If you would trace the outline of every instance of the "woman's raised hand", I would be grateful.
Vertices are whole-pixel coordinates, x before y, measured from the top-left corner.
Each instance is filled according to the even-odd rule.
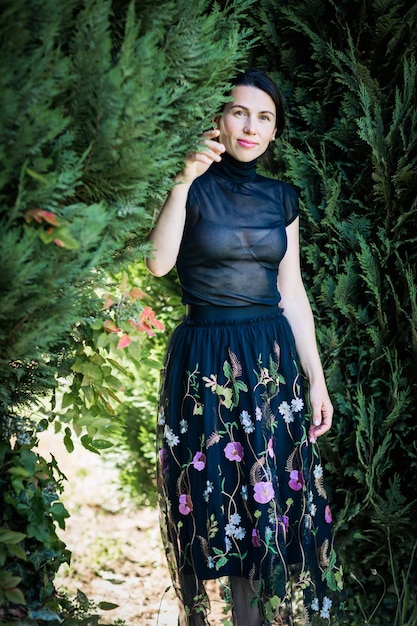
[[[214,161],[220,162],[222,153],[225,151],[225,146],[216,140],[220,133],[219,129],[212,129],[207,131],[203,134],[199,150],[190,154],[186,160],[184,168],[175,178],[175,182],[180,183],[192,183],[198,177],[205,173]]]

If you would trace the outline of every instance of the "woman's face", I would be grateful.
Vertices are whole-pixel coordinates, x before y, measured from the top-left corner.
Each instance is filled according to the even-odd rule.
[[[222,115],[217,122],[220,130],[219,142],[224,144],[227,152],[236,159],[243,162],[248,162],[262,155],[266,150],[270,142],[275,137],[276,127],[276,109],[274,101],[267,93],[260,89],[252,86],[241,85],[234,88],[231,93],[233,100],[225,105]]]

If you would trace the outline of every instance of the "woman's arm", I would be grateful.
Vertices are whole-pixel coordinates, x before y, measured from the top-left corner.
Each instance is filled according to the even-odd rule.
[[[166,200],[158,216],[157,221],[148,238],[153,244],[154,249],[152,257],[147,258],[146,263],[148,270],[156,276],[164,276],[175,266],[182,238],[185,223],[186,209],[186,203],[189,189],[193,181],[207,170],[213,162],[221,160],[221,155],[224,151],[225,147],[214,139],[221,133],[216,129],[204,132],[201,151],[194,153],[187,159],[183,171],[176,176],[173,187]]]
[[[299,248],[299,219],[297,218],[287,229],[288,245],[286,254],[280,264],[279,270],[278,287],[281,297],[280,305],[291,326],[294,336],[297,350],[303,370],[309,381],[310,400],[313,412],[313,422],[310,428],[310,439],[314,440],[332,427],[333,407],[329,397],[316,341],[315,326],[311,308],[301,276]]]

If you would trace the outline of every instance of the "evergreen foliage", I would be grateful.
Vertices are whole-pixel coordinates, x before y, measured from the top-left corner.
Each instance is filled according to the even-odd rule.
[[[1,153],[0,201],[2,205],[0,255],[3,270],[1,277],[1,403],[9,410],[52,388],[54,376],[71,344],[70,327],[98,304],[91,301],[91,287],[101,276],[94,268],[114,270],[116,253],[138,258],[153,211],[171,177],[221,101],[221,94],[212,86],[224,83],[242,54],[238,50],[246,35],[237,31],[238,18],[229,18],[227,34],[220,11],[205,12],[206,2],[195,2],[191,11],[186,2],[141,5],[140,15],[136,17],[134,3],[117,5],[117,22],[110,2],[72,0],[64,5],[33,1],[29,2],[4,2],[1,20]],[[220,34],[214,46],[212,32]]]
[[[10,576],[31,603],[50,592],[41,586],[34,590],[34,569],[24,579],[17,532],[30,536],[20,517],[16,529],[11,511],[16,493],[8,482],[11,458],[21,472],[29,458],[34,472],[45,462],[29,453],[35,438],[21,439],[21,420],[65,380],[65,400],[60,420],[74,425],[88,448],[97,449],[101,430],[121,435],[130,473],[151,487],[154,418],[150,419],[162,346],[157,340],[145,361],[146,351],[116,348],[125,328],[116,305],[103,314],[103,294],[116,292],[123,266],[130,263],[128,290],[141,285],[169,330],[181,315],[175,276],[147,283],[138,264],[149,249],[144,241],[153,217],[182,161],[221,104],[228,78],[245,64],[250,50],[253,64],[270,72],[282,87],[288,101],[290,128],[277,147],[271,173],[289,180],[299,190],[302,208],[303,272],[316,317],[320,347],[335,408],[334,429],[322,441],[334,506],[340,557],[347,575],[347,624],[409,626],[417,624],[415,540],[417,442],[416,396],[417,316],[416,240],[417,138],[416,3],[380,0],[247,0],[134,2],[101,0],[38,1],[3,0],[0,18],[0,263],[0,367],[1,495],[9,493],[7,507],[1,506],[0,541],[0,591],[5,594]],[[58,560],[68,555],[56,541],[53,524],[34,551],[53,544]],[[22,477],[21,492],[35,494],[33,473]],[[105,320],[121,324],[119,333],[103,333]],[[122,405],[114,409],[120,381],[126,386]],[[55,405],[43,414],[51,421],[58,415]],[[52,584],[55,564],[50,562],[48,585]],[[66,429],[66,445],[71,449],[70,434]],[[52,502],[42,499],[45,511]]]
[[[417,496],[415,483],[417,420],[415,401],[417,388],[416,367],[416,296],[417,138],[416,5],[398,1],[340,2],[309,0],[294,2],[263,0],[254,8],[250,22],[260,42],[253,55],[253,62],[275,75],[287,96],[291,130],[276,151],[275,172],[283,176],[299,189],[302,206],[302,246],[303,270],[317,321],[318,336],[331,394],[336,408],[333,432],[323,440],[333,501],[337,508],[336,525],[340,554],[345,570],[350,624],[417,624],[417,606],[412,592],[417,583],[415,563]],[[358,596],[362,585],[367,594]]]
[[[74,427],[86,447],[96,451],[109,443],[99,438],[118,428],[114,406],[125,377],[132,376],[118,361],[123,361],[121,339],[138,361],[142,358],[133,333],[151,329],[154,318],[151,310],[138,301],[134,285],[127,285],[118,302],[103,311],[103,293],[116,291],[123,264],[141,260],[148,247],[144,240],[155,211],[183,160],[224,100],[223,91],[234,68],[243,61],[250,31],[240,26],[251,0],[231,2],[226,8],[210,8],[206,0],[188,1],[135,2],[100,0],[69,0],[63,3],[52,0],[4,0],[0,17],[0,164],[0,294],[0,370],[1,500],[0,527],[13,531],[17,521],[10,506],[19,493],[11,480],[10,458],[21,473],[21,494],[31,490],[35,479],[25,466],[24,458],[43,465],[43,460],[31,456],[37,433],[21,439],[21,424],[29,415],[44,416],[41,427],[54,420],[58,429],[63,422],[67,449],[72,447],[69,423]],[[40,541],[56,547],[47,587],[24,573],[26,560],[14,547],[16,535],[5,533],[10,540],[1,545],[0,589],[5,590],[1,603],[24,599],[29,603],[43,602],[52,588],[55,569],[66,555],[64,546],[54,542],[54,519],[43,500],[49,527]],[[127,334],[121,305],[131,313],[136,308],[132,337]],[[19,518],[19,532],[30,537],[29,513],[27,524]],[[58,422],[59,398],[66,391]],[[50,409],[42,401],[53,393]],[[11,581],[18,595],[9,596]],[[45,551],[38,567],[45,567]],[[28,551],[35,550],[28,540],[25,544]]]

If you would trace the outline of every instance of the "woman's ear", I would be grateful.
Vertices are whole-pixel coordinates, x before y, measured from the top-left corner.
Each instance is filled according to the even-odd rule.
[[[220,116],[216,116],[212,118],[212,120],[214,127],[218,129],[219,128]]]

